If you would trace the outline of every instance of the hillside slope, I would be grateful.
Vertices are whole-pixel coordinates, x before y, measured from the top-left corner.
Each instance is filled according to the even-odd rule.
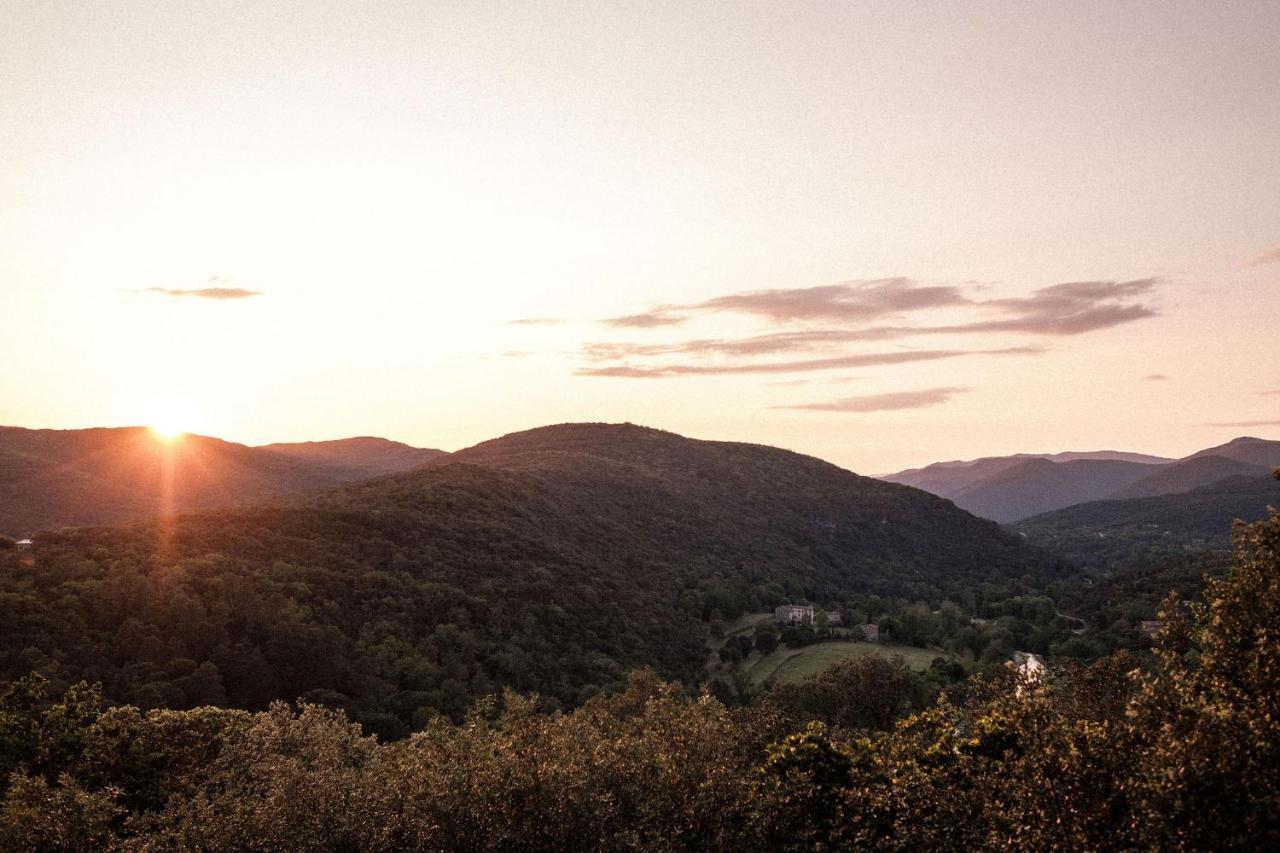
[[[1047,459],[1031,459],[1010,467],[954,494],[952,498],[958,506],[977,515],[1004,523],[1105,496],[1134,482],[1149,476],[1154,465],[1116,460],[1079,459],[1066,462],[1054,462]]]
[[[411,470],[447,454],[441,450],[415,447],[383,438],[366,436],[335,440],[294,443],[281,443],[262,445],[258,449],[313,463],[319,463],[359,474],[362,479]]]
[[[1107,499],[1124,499],[1182,493],[1213,484],[1231,477],[1242,476],[1256,478],[1266,475],[1270,471],[1266,466],[1215,455],[1197,455],[1169,465],[1161,466],[1153,473],[1109,495]]]
[[[910,469],[883,476],[882,479],[922,489],[941,496],[950,498],[1006,470],[1031,460],[1045,460],[1056,463],[1063,463],[1083,460],[1129,462],[1156,466],[1175,461],[1168,458],[1124,451],[1087,451],[1046,454],[1020,454],[963,461],[959,460],[935,463],[921,468]]]
[[[953,500],[957,505],[977,515],[1007,524],[1080,503],[1184,493],[1234,477],[1261,477],[1280,462],[1280,442],[1242,436],[1222,445],[1208,448],[1177,460],[1141,454],[1107,451],[1087,453],[1029,454],[986,458],[965,462],[945,462],[888,475],[882,479],[913,486]]]
[[[1232,478],[1185,493],[1131,499],[1090,502],[1051,512],[1021,521],[1012,528],[1031,543],[1087,567],[1105,569],[1203,549],[1228,549],[1232,520],[1256,521],[1265,517],[1267,506],[1280,506],[1280,482],[1270,476]]]
[[[1203,450],[1191,455],[1189,459],[1210,456],[1222,457],[1240,462],[1271,468],[1280,466],[1280,441],[1269,440],[1252,437],[1239,437],[1225,444]]]
[[[1000,574],[1022,576],[1042,569],[1039,557],[1016,538],[932,495],[860,476],[821,461],[774,448],[696,440],[629,425],[565,425],[516,434],[466,450],[413,472],[336,489],[304,505],[221,511],[150,523],[43,535],[28,558],[0,557],[8,595],[0,594],[0,679],[38,667],[59,680],[101,680],[112,697],[137,703],[183,706],[223,696],[232,705],[255,708],[274,698],[307,695],[342,706],[379,731],[395,733],[439,710],[456,715],[473,698],[503,685],[541,692],[553,702],[572,703],[620,680],[633,666],[652,665],[664,674],[694,680],[705,658],[705,620],[802,598],[829,602],[860,589],[896,594],[967,585]]]
[[[412,456],[402,446],[369,448],[360,439],[354,448],[342,442],[321,444],[348,447],[349,464],[337,464],[342,455],[331,446],[327,453],[250,447],[205,436],[185,435],[167,442],[143,427],[72,430],[35,430],[0,426],[0,533],[25,537],[40,529],[129,521],[175,512],[282,500],[382,473],[397,460],[412,468],[436,455]]]

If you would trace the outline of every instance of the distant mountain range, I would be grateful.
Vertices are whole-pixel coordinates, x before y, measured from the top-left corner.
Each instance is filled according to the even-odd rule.
[[[1233,478],[1261,478],[1280,462],[1280,441],[1245,437],[1177,459],[1111,451],[1035,455],[1028,454],[941,463],[888,475],[882,479],[920,488],[951,500],[964,509],[1002,523],[1010,523],[1077,504],[1101,500],[1135,498],[1184,493]]]
[[[357,438],[333,441],[253,447],[197,435],[185,435],[173,440],[164,440],[145,427],[49,430],[0,427],[0,533],[23,537],[41,529],[127,521],[173,512],[282,500],[347,482],[412,469],[442,455],[443,451],[416,448],[381,438]]]

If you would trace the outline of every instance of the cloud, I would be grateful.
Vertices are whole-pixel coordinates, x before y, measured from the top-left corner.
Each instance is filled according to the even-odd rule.
[[[714,298],[688,307],[694,311],[733,311],[761,316],[776,321],[807,320],[826,320],[830,321],[865,320],[916,310],[970,304],[970,300],[955,286],[921,286],[909,278],[898,277],[864,282],[850,282],[806,288],[751,291]]]
[[[1152,292],[1160,280],[1153,278],[1124,281],[1090,281],[1062,283],[1041,288],[1026,297],[979,300],[971,299],[955,286],[921,285],[908,278],[899,277],[863,282],[848,282],[818,287],[740,292],[682,306],[663,305],[642,313],[604,320],[606,325],[645,328],[683,323],[691,314],[728,311],[758,316],[777,322],[814,321],[865,321],[927,309],[964,308],[1010,315],[1004,318],[938,326],[906,326],[872,327],[802,333],[808,335],[858,335],[863,339],[937,333],[1011,331],[1055,335],[1073,335],[1152,316],[1157,312],[1145,304],[1127,304]]]
[[[1266,420],[1241,421],[1231,422],[1210,422],[1201,424],[1201,426],[1212,427],[1229,427],[1233,428],[1240,427],[1275,426],[1280,426],[1280,419]]]
[[[1245,266],[1258,266],[1276,263],[1280,263],[1280,245],[1262,252],[1252,258],[1246,262]]]
[[[563,318],[547,317],[534,317],[532,318],[523,318],[509,321],[507,325],[534,326],[558,325],[565,322]]]
[[[971,282],[958,285],[924,285],[903,276],[803,288],[742,291],[692,303],[655,305],[649,311],[602,320],[603,325],[641,330],[676,325],[706,314],[735,313],[761,320],[766,327],[744,337],[586,342],[580,353],[589,364],[577,370],[577,375],[633,378],[788,373],[906,363],[979,354],[1039,354],[1044,348],[1031,346],[973,350],[949,347],[888,352],[856,353],[857,344],[897,341],[930,336],[1004,334],[1043,338],[1080,335],[1129,323],[1157,315],[1150,301],[1161,280],[1154,278],[1066,282],[1042,287],[1019,297],[986,298],[986,289]],[[912,323],[914,312],[929,311],[929,323]],[[945,311],[946,323],[931,315]]]
[[[1150,374],[1143,377],[1144,381],[1163,381],[1168,380],[1169,376],[1159,373],[1153,373],[1155,374]]]
[[[950,334],[1019,333],[1050,337],[1078,335],[1139,320],[1157,314],[1151,306],[1131,301],[1153,291],[1159,280],[1152,278],[1124,282],[1108,281],[1072,282],[1042,288],[1025,297],[970,301],[953,288],[917,287],[905,279],[889,279],[862,285],[844,284],[788,291],[773,290],[730,295],[689,306],[663,306],[650,312],[604,321],[611,325],[628,325],[639,328],[682,322],[689,314],[677,315],[673,311],[736,310],[763,314],[776,321],[827,319],[842,312],[864,316],[880,311],[899,311],[914,307],[960,306],[969,311],[1007,315],[942,325],[882,325],[769,332],[741,338],[698,338],[667,343],[594,342],[584,345],[583,356],[594,361],[678,355],[701,358],[712,356],[745,357],[814,350],[861,342],[897,340],[911,337]]]
[[[263,295],[263,292],[233,287],[214,286],[202,288],[188,289],[162,288],[158,287],[144,288],[136,291],[142,293],[156,293],[176,298],[192,298],[216,300],[230,300],[243,299]]]
[[[1271,390],[1258,392],[1259,395],[1264,396],[1271,396],[1280,395],[1280,389]]]
[[[696,339],[664,344],[651,344],[628,342],[597,342],[584,345],[583,354],[591,360],[607,360],[665,355],[687,355],[700,357],[713,355],[732,356],[751,356],[810,350],[821,347],[857,342],[887,340],[903,336],[899,330],[890,328],[874,328],[862,330],[823,330],[771,333],[736,339]]]
[[[586,376],[625,378],[660,378],[680,376],[766,374],[804,372],[855,367],[878,366],[939,360],[974,355],[1041,354],[1044,350],[1038,347],[1014,347],[996,350],[933,350],[865,353],[813,359],[766,362],[746,362],[723,364],[683,364],[640,367],[621,365],[592,368],[581,368],[575,373]]]
[[[1128,281],[1091,281],[1063,283],[1038,289],[1028,297],[989,300],[980,304],[1015,314],[1010,319],[966,324],[963,328],[967,331],[1014,331],[1045,335],[1074,335],[1119,325],[1156,315],[1156,310],[1145,304],[1124,304],[1129,301],[1150,294],[1159,282],[1155,277]]]
[[[642,328],[651,328],[681,324],[686,321],[687,317],[668,313],[669,309],[664,307],[659,307],[641,313],[610,318],[601,321],[606,325],[617,327]]]
[[[861,413],[884,411],[894,411],[923,408],[942,404],[948,402],[952,396],[972,390],[968,387],[948,386],[916,391],[909,391],[850,397],[828,402],[772,407],[777,409]]]

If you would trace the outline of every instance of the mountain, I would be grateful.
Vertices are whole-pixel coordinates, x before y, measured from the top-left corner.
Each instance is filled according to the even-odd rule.
[[[378,437],[355,437],[345,439],[296,443],[281,443],[262,445],[259,449],[313,463],[317,463],[358,473],[361,479],[411,470],[446,454],[443,450],[420,448]]]
[[[1028,454],[941,463],[888,475],[882,479],[909,485],[952,499],[960,508],[1005,524],[1079,503],[1183,493],[1233,477],[1259,477],[1280,463],[1280,442],[1242,436],[1221,446],[1206,449],[1177,460],[1142,454],[1111,451]]]
[[[1160,466],[1151,474],[1116,491],[1107,497],[1115,499],[1146,497],[1187,492],[1232,477],[1241,476],[1258,478],[1270,472],[1267,467],[1222,456],[1198,454],[1168,465]]]
[[[384,472],[397,459],[409,468],[438,454],[430,450],[419,456],[392,442],[389,447],[358,438],[353,445],[327,441],[320,450],[299,450],[307,445],[286,446],[279,450],[252,447],[194,434],[164,440],[145,427],[107,428],[76,430],[36,430],[0,426],[0,533],[23,536],[45,528],[117,522],[212,507],[277,501]]]
[[[1081,459],[1058,463],[1042,457],[1015,464],[954,493],[951,498],[960,507],[982,517],[1005,523],[1106,495],[1147,476],[1155,465],[1117,460]]]
[[[1119,500],[1089,502],[1028,518],[1012,527],[1029,542],[1086,567],[1106,569],[1192,551],[1228,548],[1232,520],[1257,521],[1265,516],[1267,506],[1280,506],[1280,482],[1270,476],[1234,477],[1184,493]]]
[[[1084,461],[1123,462],[1156,466],[1174,461],[1163,457],[1120,451],[1091,451],[1087,452],[1066,452],[1050,454],[1021,454],[964,461],[954,461],[935,463],[925,467],[885,475],[882,479],[923,489],[944,497],[951,498],[1009,470],[1030,461],[1043,460],[1054,463]]]
[[[1266,440],[1253,437],[1239,437],[1225,444],[1200,451],[1186,458],[1194,458],[1210,456],[1217,456],[1245,463],[1263,466],[1269,469],[1280,466],[1280,441]]]
[[[342,706],[375,731],[396,735],[442,711],[456,716],[475,698],[506,684],[564,706],[621,683],[628,669],[648,664],[664,675],[696,680],[706,659],[708,622],[789,601],[835,603],[858,591],[938,599],[986,579],[1030,577],[1048,570],[1043,558],[1021,540],[931,494],[851,473],[826,462],[771,447],[695,440],[632,425],[570,424],[517,433],[441,458],[411,472],[340,487],[291,505],[219,510],[142,523],[41,534],[31,552],[0,552],[0,681],[37,668],[58,682],[101,681],[110,697],[146,706],[184,707],[211,701],[249,708],[300,696]]]

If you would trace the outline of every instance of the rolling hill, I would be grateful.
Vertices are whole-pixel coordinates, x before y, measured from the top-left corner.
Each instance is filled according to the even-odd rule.
[[[41,529],[134,520],[172,512],[282,500],[354,480],[412,468],[440,455],[440,451],[421,450],[381,439],[362,439],[256,448],[204,436],[188,435],[167,442],[143,427],[72,430],[34,430],[0,426],[0,532],[23,537]]]
[[[1207,549],[1222,550],[1229,547],[1231,524],[1233,520],[1255,521],[1265,517],[1267,506],[1280,506],[1280,481],[1268,475],[1230,478],[1185,493],[1084,503],[1026,519],[1012,527],[1029,542],[1089,568],[1108,569],[1128,564],[1137,565],[1168,556]]]
[[[1006,468],[954,493],[951,497],[957,505],[977,515],[1003,523],[1097,498],[1149,477],[1152,468],[1165,467],[1120,460],[1080,459],[1064,462],[1054,462],[1048,459],[1029,459]]]
[[[1280,442],[1242,436],[1221,446],[1206,449],[1177,460],[1148,455],[1110,451],[1091,453],[1027,454],[979,459],[967,462],[945,462],[888,475],[882,479],[914,486],[951,499],[963,509],[1006,524],[1079,503],[1183,493],[1234,477],[1259,477],[1280,463]]]
[[[550,703],[571,704],[622,680],[627,669],[649,664],[665,675],[694,680],[705,662],[706,621],[799,598],[828,602],[859,590],[894,595],[970,585],[985,578],[1031,575],[1046,570],[1041,557],[1015,537],[933,495],[851,473],[816,459],[764,446],[693,440],[632,425],[572,424],[517,433],[450,455],[408,473],[344,486],[292,505],[223,510],[137,524],[42,534],[29,555],[0,555],[0,680],[37,668],[63,683],[83,678],[103,682],[110,697],[143,705],[184,707],[210,701],[257,709],[273,698],[306,696],[345,708],[376,731],[396,734],[440,711],[457,715],[472,698],[504,685],[541,692]]]
[[[408,471],[448,454],[443,450],[420,448],[378,437],[364,437],[296,443],[279,443],[258,446],[256,449],[315,464],[327,466],[353,473],[351,479],[361,479]]]
[[[944,497],[952,498],[961,491],[976,486],[983,481],[1013,467],[1031,460],[1046,460],[1050,462],[1061,463],[1085,460],[1114,461],[1158,465],[1174,461],[1164,457],[1120,451],[1096,451],[1092,452],[1066,452],[1051,454],[1021,454],[964,461],[960,460],[936,463],[920,468],[906,470],[883,476],[882,479],[922,489]]]
[[[1221,457],[1249,464],[1258,465],[1269,468],[1280,466],[1280,441],[1261,439],[1254,437],[1239,437],[1225,444],[1203,450],[1191,455],[1189,459],[1201,457],[1214,456]]]
[[[1122,499],[1155,496],[1188,492],[1233,477],[1247,477],[1258,478],[1266,475],[1270,470],[1263,465],[1240,461],[1224,456],[1198,454],[1169,465],[1161,466],[1153,473],[1109,495],[1110,499]]]

